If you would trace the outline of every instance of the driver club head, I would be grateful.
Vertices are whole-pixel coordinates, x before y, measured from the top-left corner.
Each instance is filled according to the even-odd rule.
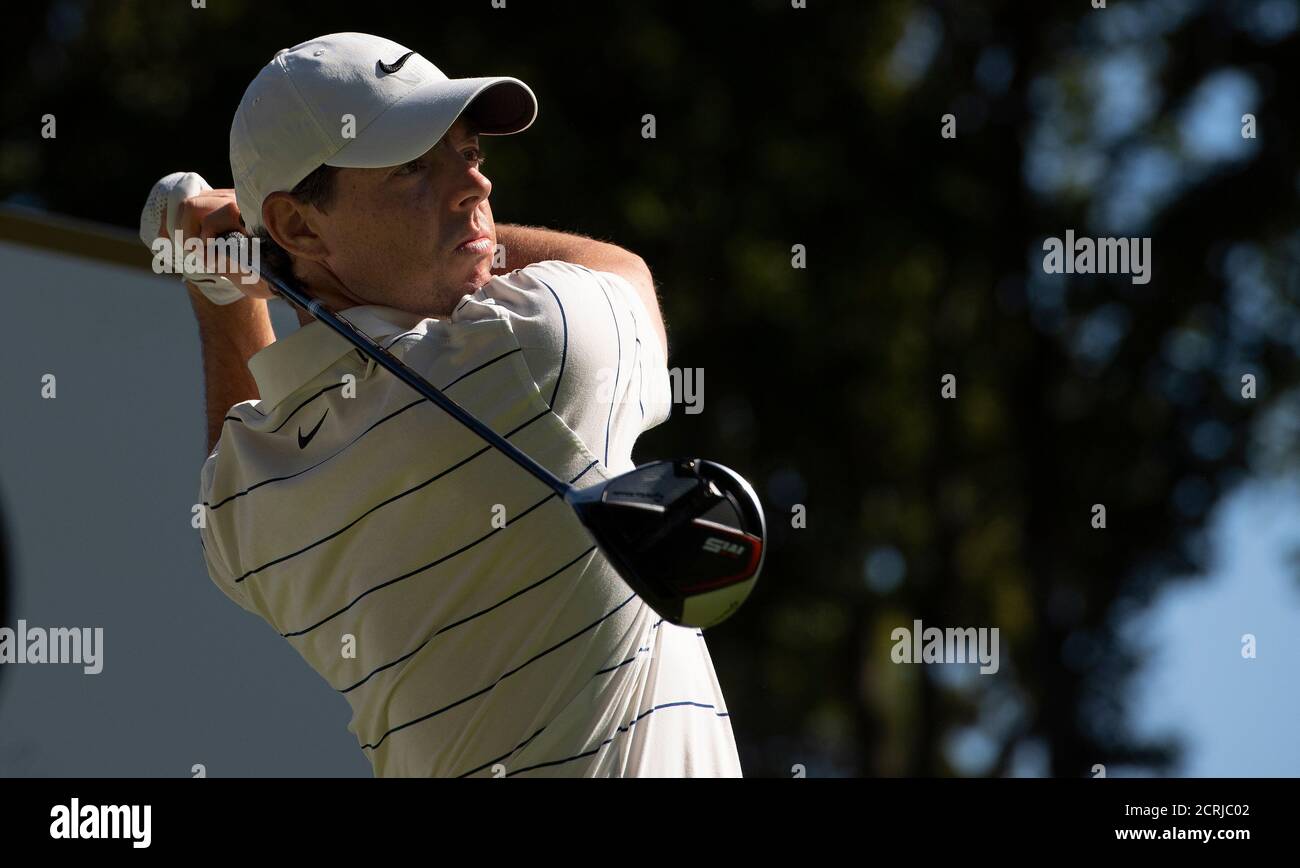
[[[654,461],[589,488],[570,491],[566,498],[613,566],[638,595],[665,619],[677,625],[706,628],[729,617],[749,595],[761,570],[765,552],[765,522],[760,502],[749,483],[738,474],[717,462],[689,458]]]

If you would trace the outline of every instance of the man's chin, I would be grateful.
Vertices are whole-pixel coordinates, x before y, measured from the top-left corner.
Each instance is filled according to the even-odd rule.
[[[491,255],[487,253],[475,267],[472,276],[468,282],[472,287],[471,292],[476,290],[490,281],[493,276],[491,272]]]
[[[444,292],[456,300],[465,295],[475,293],[493,278],[489,265],[489,260],[485,259],[482,264],[462,272],[462,276],[458,277],[454,282],[444,285]]]

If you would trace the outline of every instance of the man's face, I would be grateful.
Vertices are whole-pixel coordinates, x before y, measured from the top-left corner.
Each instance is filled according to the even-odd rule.
[[[373,169],[342,168],[335,177],[335,194],[327,212],[317,212],[313,222],[329,253],[324,262],[345,287],[368,302],[429,315],[489,282],[496,232],[488,198],[493,185],[478,169],[482,158],[479,138],[463,119],[459,119],[440,142],[422,156],[402,166]]]

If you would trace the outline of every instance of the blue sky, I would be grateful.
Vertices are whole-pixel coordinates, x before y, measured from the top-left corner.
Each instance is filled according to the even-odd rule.
[[[1129,625],[1131,636],[1145,648],[1147,665],[1133,680],[1133,714],[1138,733],[1174,733],[1184,740],[1184,757],[1170,773],[1180,776],[1300,776],[1300,576],[1293,552],[1300,547],[1300,476],[1247,483],[1220,504],[1212,520],[1211,538],[1215,563],[1206,579],[1170,586],[1146,614]],[[1240,638],[1246,633],[1255,634],[1257,659],[1242,659]]]

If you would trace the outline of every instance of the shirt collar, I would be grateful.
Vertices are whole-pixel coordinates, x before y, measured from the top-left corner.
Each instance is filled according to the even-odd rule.
[[[287,397],[353,349],[353,345],[320,320],[313,320],[286,337],[278,339],[252,356],[247,363],[259,389],[260,400],[257,409],[265,415]],[[425,318],[419,315],[381,305],[362,305],[345,309],[338,312],[364,334],[376,340],[408,330]]]

